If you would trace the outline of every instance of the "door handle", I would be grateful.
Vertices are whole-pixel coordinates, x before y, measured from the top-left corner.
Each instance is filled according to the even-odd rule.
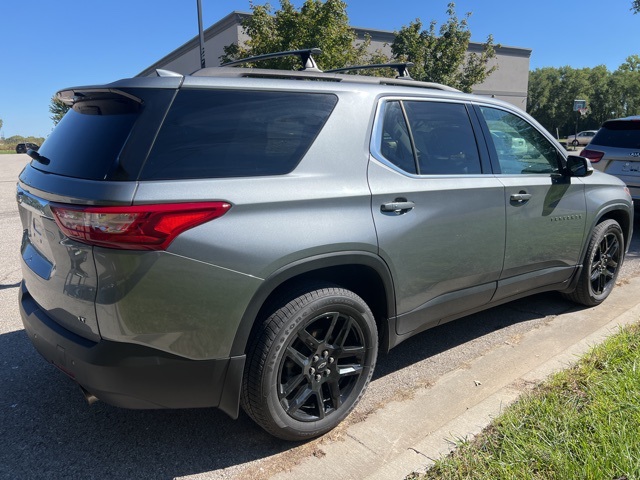
[[[524,192],[520,192],[520,193],[511,195],[510,198],[511,201],[514,202],[522,203],[527,201],[531,199],[532,195]]]
[[[393,212],[399,215],[406,212],[411,210],[415,207],[415,203],[410,201],[402,200],[398,199],[397,201],[386,203],[381,205],[381,212]]]

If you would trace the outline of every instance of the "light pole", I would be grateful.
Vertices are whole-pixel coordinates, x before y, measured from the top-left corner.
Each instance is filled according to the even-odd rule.
[[[198,24],[199,32],[200,54],[200,59],[201,69],[206,67],[205,59],[204,38],[202,22],[202,13],[201,0],[197,0],[197,4]]]

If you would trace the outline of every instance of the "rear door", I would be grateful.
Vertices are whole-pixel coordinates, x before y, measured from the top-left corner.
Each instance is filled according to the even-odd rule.
[[[505,220],[504,187],[493,175],[485,173],[489,167],[487,158],[478,147],[474,133],[479,127],[471,117],[465,104],[440,101],[424,101],[412,99],[388,99],[380,102],[371,143],[371,158],[368,177],[372,195],[372,212],[378,236],[379,251],[390,267],[394,280],[398,315],[397,334],[403,334],[437,323],[443,318],[483,305],[491,299],[502,268],[505,244]]]

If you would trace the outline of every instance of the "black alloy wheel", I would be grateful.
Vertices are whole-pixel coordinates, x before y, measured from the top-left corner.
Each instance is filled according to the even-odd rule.
[[[335,287],[314,289],[297,297],[272,314],[255,334],[249,349],[242,394],[242,406],[249,415],[269,433],[287,440],[301,440],[313,438],[330,430],[340,423],[356,405],[368,384],[374,369],[377,352],[377,331],[373,315],[364,301],[351,291]]]
[[[614,220],[609,219],[602,222],[594,228],[575,292],[564,295],[571,300],[589,306],[594,306],[600,304],[608,297],[614,286],[624,259],[624,238],[619,224]]]
[[[611,288],[619,269],[621,257],[622,247],[619,236],[613,231],[609,231],[602,236],[595,249],[591,263],[591,290],[596,295],[601,295]]]

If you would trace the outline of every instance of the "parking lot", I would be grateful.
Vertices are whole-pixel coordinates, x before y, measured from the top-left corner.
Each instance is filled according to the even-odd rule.
[[[553,293],[534,296],[451,323],[410,339],[387,355],[381,356],[371,385],[359,406],[343,426],[325,438],[300,446],[275,439],[262,431],[243,414],[235,422],[216,409],[145,411],[122,410],[99,402],[89,407],[75,384],[43,360],[30,344],[23,330],[17,307],[17,294],[20,278],[19,250],[21,230],[14,198],[17,175],[29,158],[25,155],[2,155],[0,174],[0,350],[2,357],[0,366],[0,478],[189,478],[208,479],[231,478],[266,478],[288,470],[308,456],[321,456],[324,447],[340,441],[352,426],[378,411],[392,401],[403,401],[412,397],[412,392],[432,384],[448,372],[459,369],[510,341],[551,322],[568,312],[575,312],[577,307]],[[620,279],[622,290],[629,280],[638,276],[640,248],[640,226],[636,218],[634,240]],[[600,308],[611,309],[616,305],[608,301]]]

